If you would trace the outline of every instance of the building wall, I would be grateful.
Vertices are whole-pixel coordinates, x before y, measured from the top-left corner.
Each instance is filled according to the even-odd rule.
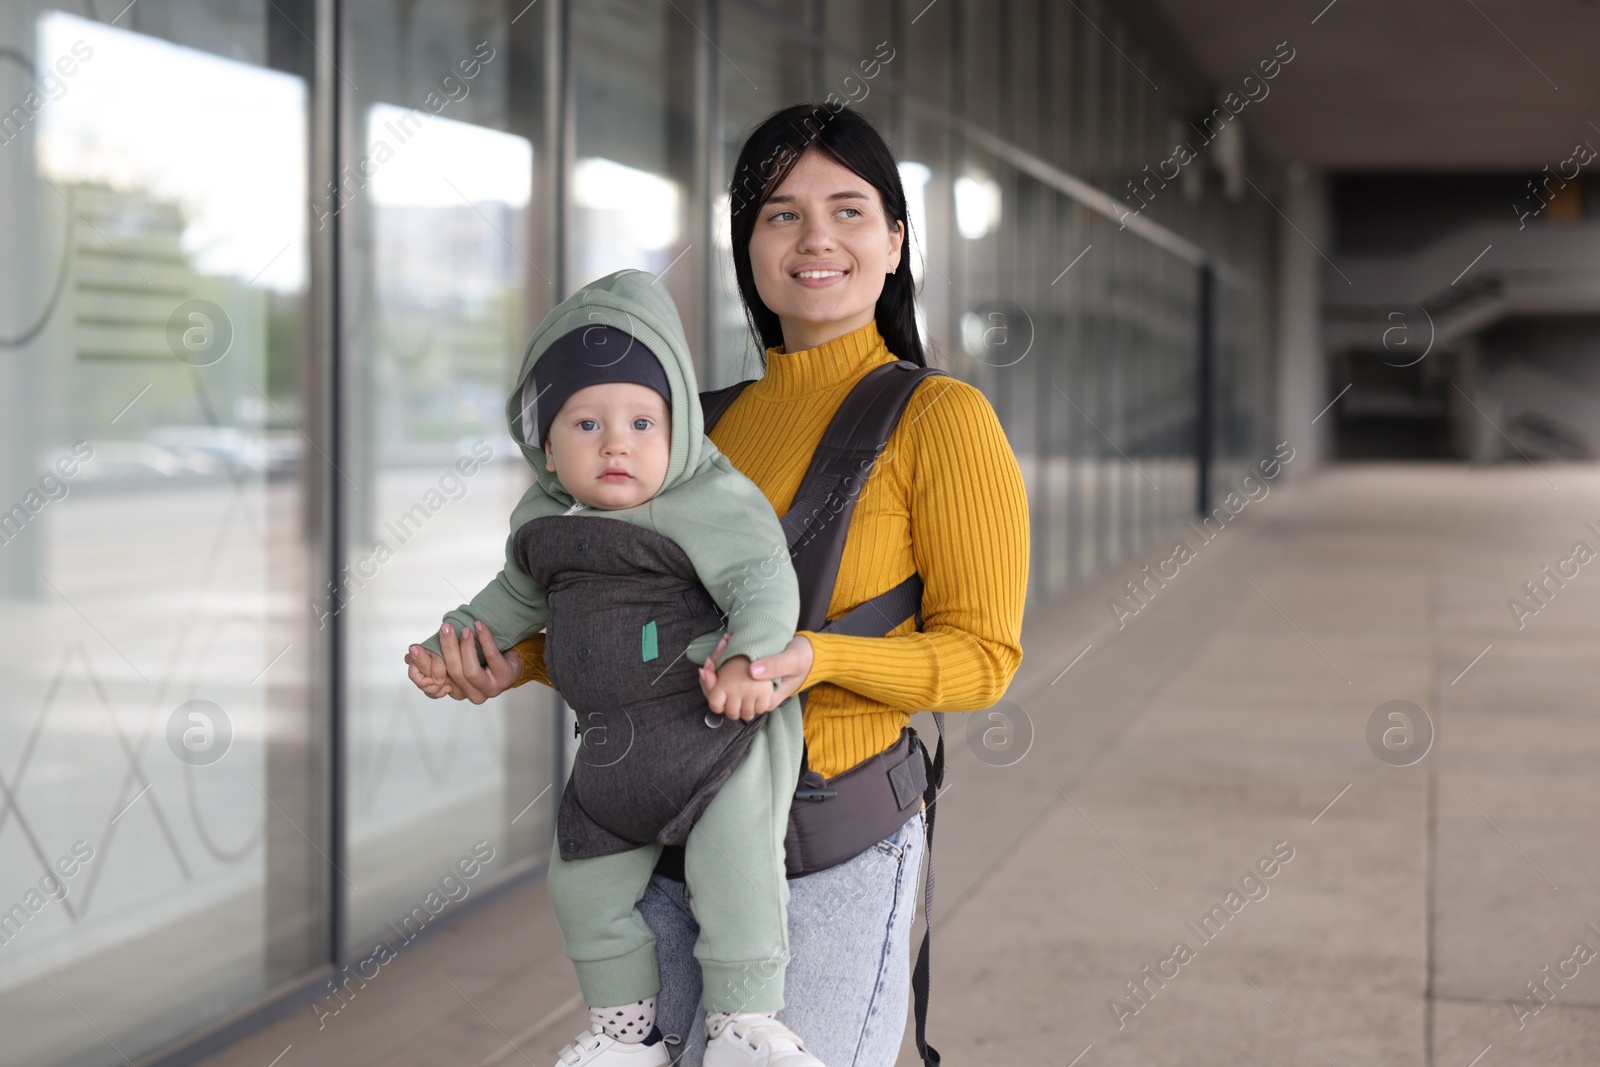
[[[1034,526],[1030,602],[1039,605],[1151,546],[1195,507],[1201,269],[1215,276],[1213,484],[1220,489],[1271,448],[1269,219],[1257,203],[1228,195],[1204,156],[1173,182],[1147,183],[1189,118],[1155,88],[1167,71],[1101,3],[554,0],[539,3],[151,0],[86,19],[27,0],[0,13],[0,44],[29,60],[1,66],[0,205],[7,232],[0,271],[0,633],[12,691],[0,713],[0,909],[0,1001],[1,1063],[109,1064],[163,1047],[387,940],[397,947],[495,881],[535,868],[545,856],[569,726],[549,691],[520,690],[485,705],[427,701],[406,682],[401,655],[499,569],[508,513],[530,478],[503,427],[503,399],[530,330],[565,293],[620,266],[660,272],[681,308],[706,389],[752,375],[759,365],[736,298],[726,233],[727,177],[746,130],[800,98],[853,100],[890,139],[911,198],[930,361],[985,390],[1003,421],[1027,482]]]

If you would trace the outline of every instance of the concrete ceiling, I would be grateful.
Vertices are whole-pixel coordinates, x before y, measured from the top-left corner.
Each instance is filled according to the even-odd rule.
[[[1326,0],[1155,0],[1167,21],[1220,95],[1235,88],[1286,40],[1296,55],[1270,84],[1270,94],[1240,112],[1254,149],[1277,163],[1297,162],[1339,170],[1487,170],[1555,168],[1581,139],[1600,147],[1600,9],[1598,0],[1334,0],[1330,7]]]

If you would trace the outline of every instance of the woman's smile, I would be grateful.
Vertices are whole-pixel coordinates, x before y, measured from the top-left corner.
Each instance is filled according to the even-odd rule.
[[[820,289],[844,283],[850,272],[844,265],[835,263],[806,263],[791,273],[791,277],[804,287],[811,289]]]

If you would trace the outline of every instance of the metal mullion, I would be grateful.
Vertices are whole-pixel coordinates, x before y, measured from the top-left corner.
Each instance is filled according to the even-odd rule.
[[[719,257],[716,235],[717,221],[715,207],[726,169],[722,127],[721,72],[718,57],[720,34],[721,0],[705,0],[706,29],[698,59],[702,73],[701,100],[703,111],[705,190],[707,204],[702,225],[702,281],[704,333],[706,356],[706,379],[702,387],[722,384],[726,357],[721,330],[720,288],[717,277]]]
[[[556,157],[556,209],[555,242],[557,251],[555,287],[557,304],[568,297],[572,274],[569,257],[571,251],[573,224],[572,180],[575,161],[576,64],[571,61],[571,32],[573,0],[561,0],[547,6],[550,65],[556,90],[552,95],[555,109],[554,122],[549,128],[553,131]]]
[[[323,559],[326,570],[319,583],[336,582],[345,561],[344,535],[349,501],[337,473],[346,454],[341,430],[344,425],[341,240],[343,211],[332,210],[320,238],[312,237],[310,299],[316,326],[320,376],[326,398],[316,432],[323,440],[329,469],[323,472]],[[347,618],[344,612],[332,612],[321,652],[326,657],[323,689],[326,762],[322,778],[327,797],[325,826],[330,862],[326,875],[328,916],[326,960],[335,968],[342,964],[350,903],[343,873],[348,867],[345,755]],[[312,187],[331,190],[330,207],[338,204],[347,95],[334,55],[343,62],[344,0],[316,0],[315,36],[327,46],[319,50],[312,86]]]

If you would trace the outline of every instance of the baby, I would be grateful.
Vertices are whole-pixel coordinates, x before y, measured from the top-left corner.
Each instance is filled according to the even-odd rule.
[[[560,802],[547,888],[591,1018],[591,1029],[560,1052],[569,1067],[663,1067],[672,1061],[654,1018],[659,982],[654,937],[636,907],[664,844],[685,845],[685,873],[700,934],[694,951],[702,970],[707,1039],[705,1066],[823,1067],[774,1015],[783,1004],[783,969],[788,959],[784,838],[802,752],[801,711],[795,696],[775,705],[776,681],[749,677],[751,660],[781,651],[793,636],[801,599],[781,525],[765,497],[705,436],[693,367],[675,305],[653,275],[629,269],[599,279],[554,309],[531,337],[507,421],[538,479],[512,513],[505,568],[470,603],[446,615],[446,622],[506,649],[544,628],[549,682],[575,710],[581,744]],[[411,649],[412,679],[432,697],[444,692],[438,635]],[[727,615],[727,642],[709,709],[698,668],[718,647]]]

